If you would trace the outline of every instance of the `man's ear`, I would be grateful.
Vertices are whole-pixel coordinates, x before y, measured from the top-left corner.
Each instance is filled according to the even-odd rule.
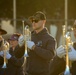
[[[44,25],[46,22],[46,20],[43,20]]]
[[[44,20],[44,23],[46,23],[46,20]]]

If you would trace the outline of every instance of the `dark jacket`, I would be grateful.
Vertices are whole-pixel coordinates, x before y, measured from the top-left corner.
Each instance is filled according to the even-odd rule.
[[[0,75],[4,75],[5,70],[6,69],[2,68],[4,61],[3,57],[0,56]]]
[[[54,57],[55,43],[55,41],[53,37],[49,35],[49,34],[46,28],[45,27],[42,31],[37,34],[33,31],[32,33],[32,37],[31,35],[32,39],[33,43],[34,42],[36,46],[34,50],[29,50],[28,55],[29,53],[29,57],[27,57],[27,59],[26,62],[27,60],[26,67],[27,70],[26,70],[28,74],[29,75],[29,74],[32,75],[49,75],[50,64],[50,60]]]
[[[60,58],[56,56],[52,59],[54,60],[51,60],[50,67],[50,75],[59,75],[59,74],[64,72],[66,64],[65,60],[62,58]]]
[[[73,63],[72,61],[72,66],[71,71],[72,75],[76,75],[76,61],[74,61]],[[74,41],[73,46],[76,51],[76,42],[75,43]]]
[[[12,48],[10,48],[9,53],[10,53],[12,57],[8,60],[7,67],[5,73],[5,75],[24,75],[23,67],[24,59],[24,55],[23,57],[25,49],[24,46],[22,47],[17,46],[13,52]]]
[[[75,60],[72,64],[71,71],[72,75],[76,75],[76,62]]]
[[[66,68],[66,61],[62,58],[58,58],[60,57],[55,56],[53,60],[51,61],[50,70],[50,75],[60,75],[58,74],[64,73],[64,72]],[[70,72],[72,75],[76,75],[76,62],[75,60],[72,64],[72,67],[70,68]],[[64,74],[62,74],[62,75],[63,75]]]

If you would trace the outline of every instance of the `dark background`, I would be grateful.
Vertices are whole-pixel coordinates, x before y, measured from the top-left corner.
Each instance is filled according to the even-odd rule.
[[[62,34],[62,25],[66,24],[65,23],[64,20],[65,22],[64,17],[64,13],[65,11],[64,6],[65,8],[64,3],[65,5],[64,1],[66,0],[16,0],[16,7],[17,11],[16,9],[17,13],[16,11],[17,19],[24,19],[22,18],[28,19],[28,17],[33,15],[35,12],[40,11],[41,11],[45,13],[47,17],[47,24],[46,24],[48,29],[51,30],[49,28],[50,24],[55,24],[57,27],[57,31],[56,38],[58,43],[60,39],[60,37]],[[13,20],[13,0],[0,0],[0,17],[1,19],[5,18],[3,19],[8,18],[12,20],[12,21],[12,25],[13,25],[13,21],[12,18]],[[73,25],[74,21],[76,17],[76,0],[68,0],[68,25]],[[17,27],[19,27],[23,24],[22,23],[21,21],[23,20],[19,20],[18,22],[17,20]]]
[[[16,0],[17,9],[16,7],[17,11],[17,18],[23,17],[27,18],[32,15],[37,11],[42,11],[46,14],[48,19],[53,19],[58,17],[62,19],[64,19],[64,1],[66,0]],[[0,18],[13,18],[13,0],[0,0]],[[69,19],[75,19],[76,17],[76,0],[68,0],[68,15]]]

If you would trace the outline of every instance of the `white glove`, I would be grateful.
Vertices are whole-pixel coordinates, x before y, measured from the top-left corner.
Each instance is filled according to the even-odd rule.
[[[10,56],[9,52],[6,53],[6,58],[9,59],[11,58],[11,54]]]
[[[76,61],[76,51],[71,44],[69,47],[71,50],[68,54],[69,54],[69,59],[72,61]]]
[[[3,58],[4,52],[2,51],[0,51],[0,56],[2,56]]]
[[[65,49],[62,45],[60,46],[56,49],[57,56],[60,58],[64,57],[66,53],[65,50]]]
[[[21,35],[18,40],[18,42],[19,46],[23,46],[24,42],[24,37],[25,36]]]
[[[27,41],[27,46],[29,49],[33,49],[31,48],[36,44],[32,41]]]

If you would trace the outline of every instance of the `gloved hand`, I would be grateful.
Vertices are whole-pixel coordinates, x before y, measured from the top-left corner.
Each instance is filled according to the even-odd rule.
[[[2,51],[0,51],[0,56],[2,56],[3,58],[4,52]]]
[[[11,54],[10,56],[9,52],[6,52],[6,58],[9,59],[11,58]]]
[[[18,42],[19,46],[23,46],[24,42],[24,37],[25,36],[21,35],[18,40]]]
[[[68,54],[69,55],[69,59],[72,61],[76,61],[76,51],[71,44],[69,47],[71,50]]]
[[[33,49],[31,48],[36,44],[32,41],[27,41],[27,46],[29,49]]]
[[[66,53],[65,50],[65,49],[62,45],[60,46],[56,49],[57,56],[60,58],[64,57]]]
[[[9,43],[7,42],[2,46],[2,50],[9,50]]]

